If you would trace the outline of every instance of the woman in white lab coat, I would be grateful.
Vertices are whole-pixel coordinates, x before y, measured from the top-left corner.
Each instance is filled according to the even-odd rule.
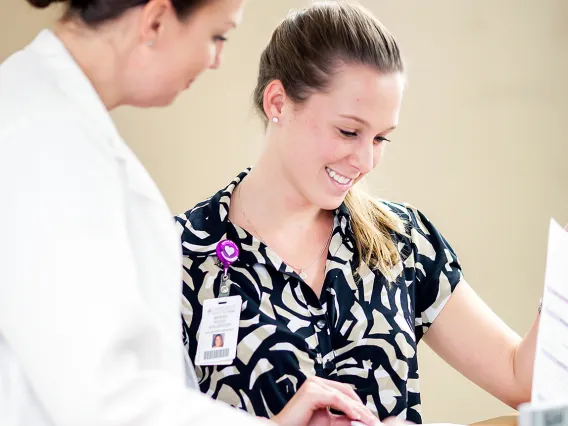
[[[169,105],[204,69],[217,67],[226,32],[239,23],[243,0],[68,0],[68,11],[53,30],[43,30],[27,47],[8,58],[0,67],[0,257],[2,276],[0,283],[0,425],[110,426],[127,425],[146,426],[254,424],[258,421],[186,388],[179,321],[180,269],[179,244],[167,205],[145,169],[119,135],[107,111],[123,104],[144,107]],[[305,410],[319,416],[318,408],[330,406],[369,423],[364,405],[346,397],[348,390],[317,380],[298,393],[291,415]],[[27,0],[36,7],[46,7],[55,0]],[[293,417],[281,419],[281,424],[294,422]]]

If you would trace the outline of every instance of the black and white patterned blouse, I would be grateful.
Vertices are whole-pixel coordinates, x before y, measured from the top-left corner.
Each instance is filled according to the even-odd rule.
[[[280,412],[308,376],[313,375],[350,384],[368,407],[382,419],[394,415],[417,423],[421,422],[420,392],[417,359],[417,344],[439,313],[462,278],[461,268],[451,247],[425,216],[411,206],[384,202],[385,206],[407,222],[407,237],[396,237],[402,260],[394,269],[399,279],[389,286],[383,275],[363,265],[357,278],[353,277],[359,258],[354,247],[349,214],[344,205],[335,212],[335,225],[328,255],[324,286],[320,297],[273,251],[244,230],[228,221],[232,192],[247,174],[246,170],[227,187],[186,213],[176,217],[183,248],[183,289],[182,308],[184,343],[191,359],[195,361],[198,331],[204,300],[218,297],[222,271],[215,254],[216,245],[225,238],[233,241],[240,247],[240,257],[230,270],[230,295],[240,295],[243,301],[236,359],[230,365],[196,367],[201,390],[211,396],[256,415],[270,417]]]

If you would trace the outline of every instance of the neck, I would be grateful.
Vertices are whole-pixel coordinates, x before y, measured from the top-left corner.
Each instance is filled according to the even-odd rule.
[[[286,233],[291,232],[295,234],[305,232],[324,219],[328,219],[329,213],[310,203],[294,186],[278,162],[273,160],[267,149],[245,180],[243,184],[236,188],[243,191],[236,196],[241,198],[235,202],[242,201],[242,207],[247,219],[251,222],[252,226],[266,238],[266,234],[274,232]]]
[[[81,25],[73,22],[58,23],[54,31],[79,66],[88,78],[107,109],[111,110],[120,105],[122,97],[120,88],[121,86],[118,72],[121,68],[118,58],[116,44],[111,40],[111,36],[104,31],[96,31],[88,29]]]

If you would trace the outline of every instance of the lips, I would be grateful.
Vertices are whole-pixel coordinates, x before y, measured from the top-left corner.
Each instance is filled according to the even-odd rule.
[[[328,167],[326,167],[326,171],[330,177],[332,179],[336,182],[341,185],[350,185],[353,181],[353,179],[346,176],[342,175],[336,171]]]

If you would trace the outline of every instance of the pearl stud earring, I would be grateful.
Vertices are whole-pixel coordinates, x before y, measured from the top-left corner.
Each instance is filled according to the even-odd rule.
[[[273,117],[272,120],[274,123],[278,123],[279,119],[277,117]]]

